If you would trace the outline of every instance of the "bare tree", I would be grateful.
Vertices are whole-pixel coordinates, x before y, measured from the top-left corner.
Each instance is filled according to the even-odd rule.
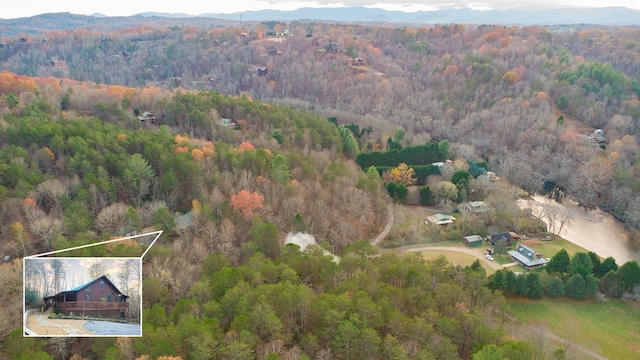
[[[62,220],[54,218],[47,216],[43,216],[43,217],[35,219],[33,221],[30,225],[31,233],[44,245],[46,249],[51,249],[53,240],[58,234],[63,233],[64,228],[64,224]]]
[[[106,270],[106,269],[103,264],[100,260],[95,260],[89,268],[88,271],[91,279],[95,279],[105,274]]]
[[[62,281],[66,278],[66,273],[65,264],[62,260],[58,259],[53,259],[50,264],[52,268],[53,273],[53,277],[54,293],[59,293],[61,290]]]
[[[45,211],[57,217],[62,214],[62,208],[60,202],[60,198],[68,194],[69,186],[58,179],[50,179],[38,184],[36,188],[36,201],[41,208]]]
[[[113,233],[123,226],[125,222],[126,214],[128,207],[126,204],[119,202],[110,205],[101,210],[97,217],[95,221],[95,225],[100,231]]]

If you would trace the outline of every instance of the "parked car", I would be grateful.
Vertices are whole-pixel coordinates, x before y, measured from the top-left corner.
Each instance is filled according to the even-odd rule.
[[[487,260],[491,261],[495,260],[494,259],[491,255],[487,254],[486,253],[485,257]]]

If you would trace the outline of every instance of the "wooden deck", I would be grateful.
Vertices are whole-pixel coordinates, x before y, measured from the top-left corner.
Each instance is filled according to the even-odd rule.
[[[94,301],[90,302],[66,302],[58,303],[57,306],[58,311],[66,315],[82,315],[113,318],[120,318],[124,312],[128,310],[129,304],[125,302],[109,302]]]

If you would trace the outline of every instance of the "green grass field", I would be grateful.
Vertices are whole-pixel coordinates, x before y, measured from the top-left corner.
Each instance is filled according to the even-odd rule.
[[[516,318],[521,322],[542,326],[555,334],[596,352],[611,359],[640,359],[640,304],[613,300],[602,303],[590,302],[578,302],[562,299],[564,300],[508,300]]]
[[[424,258],[428,260],[434,259],[440,256],[445,256],[449,262],[455,265],[468,266],[472,264],[477,258],[471,255],[464,253],[453,251],[443,251],[439,250],[437,251],[426,251],[421,253]],[[488,276],[492,274],[496,271],[488,265],[482,261],[479,262],[485,270]]]
[[[538,241],[534,244],[531,245],[532,248],[541,253],[546,257],[551,258],[563,248],[567,251],[570,256],[578,252],[589,252],[580,246],[573,243],[567,240],[561,238],[557,238],[550,241]]]

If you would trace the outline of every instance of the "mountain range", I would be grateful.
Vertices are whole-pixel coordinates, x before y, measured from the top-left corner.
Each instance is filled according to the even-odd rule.
[[[567,8],[538,10],[474,10],[466,8],[460,9],[445,9],[433,11],[421,11],[413,12],[391,11],[378,8],[352,7],[343,7],[335,8],[327,7],[325,8],[302,8],[290,11],[271,10],[247,11],[230,14],[203,14],[199,16],[233,20],[259,21],[272,20],[318,20],[346,22],[390,22],[436,24],[466,23],[473,24],[537,25],[584,24],[617,25],[627,25],[640,24],[640,11],[633,10],[623,7],[590,8],[576,9]]]
[[[420,24],[450,24],[454,23],[471,24],[536,25],[548,26],[553,25],[595,24],[602,25],[640,25],[640,11],[622,7],[579,9],[564,8],[540,10],[494,10],[448,9],[412,12],[392,11],[376,8],[353,7],[302,8],[290,11],[272,10],[246,11],[229,14],[211,13],[196,15],[169,13],[146,12],[130,16],[107,17],[101,14],[81,15],[66,13],[51,13],[16,19],[0,19],[0,33],[6,36],[21,34],[34,34],[49,30],[62,30],[80,28],[92,28],[106,30],[138,25],[173,26],[183,26],[187,25],[200,26],[225,25],[236,22],[277,20],[290,21],[324,21],[381,24],[385,23]]]

